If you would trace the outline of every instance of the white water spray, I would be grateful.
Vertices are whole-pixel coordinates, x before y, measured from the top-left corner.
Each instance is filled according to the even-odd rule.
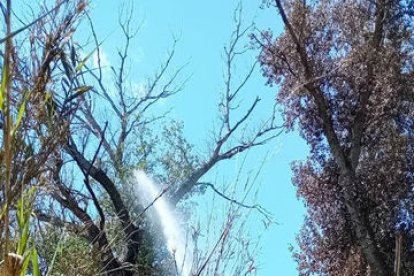
[[[188,276],[191,272],[192,257],[190,253],[191,250],[187,250],[186,243],[175,216],[165,197],[160,195],[161,191],[155,184],[152,179],[147,176],[142,170],[138,170],[133,173],[138,186],[138,191],[137,195],[143,200],[143,204],[149,205],[154,202],[153,206],[157,214],[165,238],[167,243],[167,247],[169,252],[175,260],[177,269],[181,276]]]

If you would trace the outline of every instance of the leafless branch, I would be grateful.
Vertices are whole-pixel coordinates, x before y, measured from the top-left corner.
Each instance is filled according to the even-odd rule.
[[[242,54],[244,50],[239,51],[238,48],[243,39],[248,31],[252,29],[252,24],[245,28],[242,28],[241,13],[241,7],[235,12],[235,22],[236,26],[234,32],[232,33],[229,45],[224,49],[225,57],[225,65],[226,65],[224,82],[225,90],[222,100],[219,106],[222,112],[220,129],[217,134],[217,138],[211,154],[207,160],[185,181],[180,186],[171,197],[173,204],[177,203],[191,191],[201,177],[206,173],[219,161],[228,159],[251,148],[262,145],[272,140],[279,134],[282,127],[275,125],[274,113],[271,118],[247,139],[233,146],[229,141],[241,128],[246,128],[248,119],[252,117],[254,112],[260,101],[260,97],[256,97],[240,118],[236,120],[232,120],[232,115],[240,108],[235,102],[240,93],[247,84],[253,73],[256,66],[256,62],[251,66],[246,74],[239,83],[235,84],[232,83],[236,58]]]
[[[99,214],[101,219],[100,224],[100,229],[103,230],[105,225],[105,215],[97,198],[89,182],[89,178],[90,170],[92,169],[92,165],[94,164],[99,153],[103,142],[103,138],[100,142],[91,162],[91,164],[87,171],[82,170],[82,171],[84,175],[84,181],[85,185],[89,192],[92,198],[92,200]],[[103,130],[103,135],[104,135],[108,124],[107,122]]]
[[[249,205],[229,197],[223,193],[218,190],[214,185],[214,184],[206,182],[198,182],[196,185],[208,186],[209,187],[217,194],[221,197],[228,201],[237,205],[244,208],[250,209],[254,209],[261,213],[264,217],[270,221],[272,221],[271,214],[259,204]]]
[[[228,236],[233,222],[233,218],[231,217],[229,217],[219,238],[215,244],[213,248],[209,254],[206,259],[200,267],[195,275],[200,276],[203,271],[204,271],[213,255],[220,243],[224,241]]]
[[[53,13],[59,9],[63,4],[68,2],[68,0],[63,0],[59,2],[58,3],[54,8],[53,8],[37,18],[30,23],[29,23],[15,31],[13,31],[5,37],[1,39],[0,40],[0,44],[5,43],[8,39],[12,38],[18,34],[29,28],[45,18],[49,15]],[[3,5],[1,6],[2,8],[3,14],[5,14],[4,10],[5,10]],[[86,5],[82,2],[80,2],[84,4],[79,4],[82,5]]]

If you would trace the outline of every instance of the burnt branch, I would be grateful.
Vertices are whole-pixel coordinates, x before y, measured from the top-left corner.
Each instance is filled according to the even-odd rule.
[[[73,191],[65,186],[61,181],[60,176],[60,169],[62,165],[61,161],[56,163],[57,168],[53,173],[53,179],[56,186],[57,190],[53,191],[52,197],[64,207],[71,211],[83,224],[86,232],[86,237],[90,243],[98,248],[102,255],[102,261],[103,265],[112,268],[112,269],[120,266],[120,263],[113,253],[110,246],[105,232],[100,229],[94,222],[91,216],[83,209],[79,206],[77,200],[73,196]]]
[[[220,161],[230,159],[236,155],[255,147],[264,145],[279,135],[283,126],[276,125],[274,114],[256,130],[252,130],[250,135],[235,145],[230,141],[237,133],[248,127],[248,120],[252,118],[260,100],[259,96],[255,98],[245,111],[241,111],[240,105],[236,103],[241,92],[246,86],[253,73],[257,63],[255,62],[239,82],[234,82],[234,69],[237,62],[237,58],[247,51],[245,48],[239,47],[248,32],[253,29],[253,24],[243,29],[241,17],[241,8],[236,10],[234,19],[235,23],[235,29],[232,34],[229,43],[224,49],[225,64],[224,91],[219,107],[221,112],[221,122],[212,151],[208,159],[195,170],[178,188],[171,197],[173,204],[177,204],[181,200],[189,193],[193,190],[200,178],[204,175]],[[243,115],[237,119],[237,113]]]
[[[137,248],[141,242],[141,230],[133,223],[128,210],[114,182],[109,178],[105,172],[98,168],[97,168],[90,162],[78,151],[76,146],[73,141],[70,140],[65,147],[65,151],[75,160],[80,168],[85,171],[89,170],[89,175],[101,185],[107,193],[114,207],[116,214],[122,225],[125,236],[129,237],[128,245],[126,247],[125,261],[131,262],[135,259],[137,252]]]
[[[87,171],[82,170],[82,171],[84,175],[84,183],[90,194],[92,198],[92,200],[98,212],[101,219],[100,222],[100,229],[103,230],[105,226],[105,215],[99,202],[90,184],[89,179],[90,171],[92,167],[93,163],[94,164],[99,153],[102,145],[103,140],[101,140],[95,153],[91,162],[91,166],[89,167]],[[107,127],[107,123],[106,122],[103,131],[104,135]]]

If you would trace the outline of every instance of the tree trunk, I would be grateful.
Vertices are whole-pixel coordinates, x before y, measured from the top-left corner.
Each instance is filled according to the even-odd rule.
[[[341,172],[340,183],[344,189],[344,196],[346,209],[351,219],[356,237],[364,255],[370,267],[371,273],[372,276],[385,276],[392,275],[390,269],[388,269],[384,260],[377,248],[373,232],[369,225],[369,221],[365,219],[357,201],[356,194],[357,192],[354,187],[355,183],[353,172],[348,170],[344,172]]]

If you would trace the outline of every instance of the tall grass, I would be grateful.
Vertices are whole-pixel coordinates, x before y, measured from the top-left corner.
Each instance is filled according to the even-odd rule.
[[[31,263],[31,274],[35,276],[40,275],[37,252],[32,240],[30,238],[30,220],[35,192],[34,188],[25,191],[23,186],[21,190],[20,198],[16,200],[11,192],[12,185],[11,181],[12,177],[14,149],[13,146],[14,138],[24,114],[26,105],[27,95],[23,95],[23,100],[14,117],[12,110],[12,95],[11,91],[12,75],[12,55],[13,47],[12,43],[11,18],[11,0],[6,0],[6,7],[5,21],[6,25],[6,36],[3,63],[1,70],[0,101],[0,111],[3,115],[2,127],[3,131],[2,143],[0,154],[1,167],[4,172],[1,185],[2,199],[0,213],[0,230],[1,250],[3,258],[1,262],[1,275],[14,276],[26,275]],[[17,223],[17,228],[12,234],[11,227],[11,216],[15,216],[15,220]]]

